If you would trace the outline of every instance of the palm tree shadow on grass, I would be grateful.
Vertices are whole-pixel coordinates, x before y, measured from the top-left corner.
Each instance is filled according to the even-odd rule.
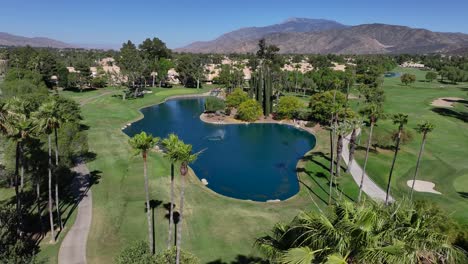
[[[431,110],[434,112],[443,116],[456,118],[464,122],[468,122],[468,112],[459,112],[451,109],[445,108],[432,108]]]
[[[468,192],[458,192],[459,195],[463,198],[468,199]]]
[[[172,204],[173,208],[172,207],[172,212],[174,224],[174,233],[173,231],[174,236],[172,240],[173,240],[174,244],[173,246],[176,246],[177,234],[177,227],[180,220],[180,214],[179,212],[175,210],[176,206],[176,204]],[[163,205],[167,212],[165,215],[165,217],[169,222],[170,220],[170,209],[171,203],[169,202]]]
[[[314,176],[313,172],[309,171],[303,167],[301,168],[297,168],[296,173],[305,173],[317,186],[328,198],[329,190],[325,189],[321,183],[316,178],[322,178],[326,180],[327,187],[330,183],[330,180],[326,173],[321,172],[317,172]],[[326,162],[330,163],[330,158],[322,152],[318,152],[305,156],[301,161],[311,162],[328,172],[329,167],[321,162],[318,161],[315,157],[319,157],[325,159]],[[321,196],[303,181],[302,182],[299,178],[299,182],[303,185],[318,198],[325,204],[329,203]],[[342,188],[340,188],[339,184],[332,183],[332,187],[337,189],[340,193],[350,200],[355,201],[352,197],[345,193]],[[343,171],[347,169],[341,165],[341,168]],[[332,197],[333,200],[336,201],[336,197]]]

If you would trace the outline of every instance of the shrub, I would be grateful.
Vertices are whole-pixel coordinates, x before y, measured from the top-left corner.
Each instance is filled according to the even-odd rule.
[[[262,108],[260,104],[255,100],[254,99],[250,99],[239,105],[239,106],[237,114],[237,118],[244,121],[248,121],[251,122],[257,120],[262,114]]]
[[[164,251],[153,256],[149,250],[148,243],[142,241],[138,241],[133,243],[122,251],[116,258],[116,263],[119,264],[176,264],[176,248],[174,247],[169,250]],[[181,250],[180,259],[180,263],[185,264],[199,264],[200,262],[197,257],[190,253]]]
[[[239,88],[237,89],[236,89],[230,94],[226,97],[226,105],[229,107],[239,107],[240,104],[248,100],[249,100],[248,94],[241,89]]]
[[[413,140],[414,134],[411,130],[405,129],[403,129],[401,136],[400,143],[403,144],[407,144],[409,143]],[[398,135],[398,130],[396,130],[392,132],[392,139],[395,143],[396,142]]]
[[[205,106],[205,112],[211,113],[214,112],[224,110],[226,106],[224,101],[216,97],[211,96],[207,98],[206,97]]]
[[[403,74],[400,78],[402,83],[405,83],[403,84],[408,85],[415,82],[416,80],[416,76],[412,74],[404,73],[406,74]]]
[[[308,108],[303,108],[299,109],[295,112],[293,117],[296,119],[303,120],[310,120],[311,118],[311,110]]]
[[[297,97],[290,96],[286,96],[280,98],[277,108],[277,114],[278,118],[283,119],[289,119],[293,118],[294,114],[302,107],[302,103],[301,102]]]
[[[101,77],[96,77],[92,79],[91,80],[91,87],[96,88],[103,88],[107,86],[107,81],[108,81],[106,77],[104,76],[99,76]]]

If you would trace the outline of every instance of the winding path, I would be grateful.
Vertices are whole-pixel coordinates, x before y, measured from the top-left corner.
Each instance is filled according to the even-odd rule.
[[[365,173],[364,175],[363,188],[363,192],[367,194],[370,197],[375,200],[385,201],[386,196],[386,192],[383,190]],[[355,160],[351,161],[350,173],[359,187],[361,179],[363,170]],[[349,150],[350,134],[343,140],[343,149],[342,156],[347,166],[349,162]],[[391,195],[388,199],[393,203],[394,199]],[[360,129],[357,132],[358,136],[360,133]]]
[[[83,161],[79,161],[73,169],[77,174],[73,181],[73,185],[72,187],[75,193],[78,211],[75,222],[65,237],[59,249],[58,264],[86,264],[86,252],[87,240],[92,218],[92,193],[90,189],[90,174],[86,165]]]

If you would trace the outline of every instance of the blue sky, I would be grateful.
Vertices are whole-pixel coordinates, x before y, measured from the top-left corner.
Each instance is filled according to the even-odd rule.
[[[129,1],[87,0],[0,0],[0,31],[26,36],[45,36],[72,43],[102,44],[116,46],[129,39],[137,43],[148,37],[157,36],[167,43],[170,48],[180,47],[193,41],[213,39],[223,33],[246,26],[263,26],[281,22],[291,17],[324,18],[338,21],[344,24],[353,25],[368,23],[386,23],[425,28],[436,31],[462,32],[468,33],[468,0],[446,0],[442,1],[430,0],[423,1],[417,0],[345,0],[341,1],[335,0],[233,0],[229,1],[221,0],[165,0],[133,0]]]

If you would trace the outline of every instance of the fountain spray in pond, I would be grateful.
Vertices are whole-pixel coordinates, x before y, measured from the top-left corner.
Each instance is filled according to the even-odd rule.
[[[205,138],[211,141],[219,141],[224,140],[226,131],[224,130],[226,129],[218,129],[211,135]]]

